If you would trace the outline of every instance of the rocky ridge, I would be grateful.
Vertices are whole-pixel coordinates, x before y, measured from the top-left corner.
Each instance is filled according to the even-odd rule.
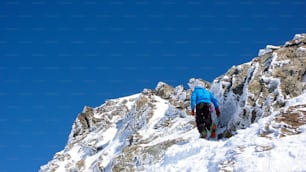
[[[306,34],[296,34],[293,40],[287,42],[282,46],[274,46],[268,45],[266,48],[259,51],[259,56],[253,59],[251,62],[236,66],[234,66],[223,75],[215,79],[212,85],[212,91],[216,94],[221,105],[221,111],[229,115],[223,115],[223,125],[228,125],[227,128],[231,131],[235,131],[236,129],[245,128],[259,119],[270,115],[281,108],[286,106],[287,101],[291,98],[301,95],[305,90],[306,86],[305,82],[306,72]]]
[[[190,116],[190,89],[186,89],[181,85],[174,87],[160,81],[154,90],[144,89],[142,93],[116,99],[108,100],[102,105],[95,108],[85,107],[74,122],[67,144],[63,151],[56,153],[52,160],[42,167],[39,171],[146,171],[146,168],[160,161],[171,146],[189,143],[185,136],[195,128],[194,118]],[[220,103],[222,115],[220,119],[220,125],[219,132],[224,131],[226,138],[235,135],[238,130],[246,128],[264,117],[271,117],[264,127],[260,129],[259,136],[267,138],[283,137],[301,133],[299,127],[306,123],[305,112],[306,103],[292,106],[291,98],[297,97],[305,93],[306,83],[306,34],[297,34],[293,40],[287,42],[282,46],[268,46],[264,49],[259,51],[258,57],[254,58],[251,62],[232,67],[223,75],[215,79],[212,83],[199,79],[191,78],[188,84],[191,88],[196,80],[204,83],[216,96]],[[221,163],[219,169],[223,169],[230,164]]]

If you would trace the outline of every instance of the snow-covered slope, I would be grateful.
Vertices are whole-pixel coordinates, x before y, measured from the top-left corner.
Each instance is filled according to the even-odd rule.
[[[40,172],[49,171],[144,171],[306,171],[306,150],[305,146],[306,140],[306,53],[305,48],[306,34],[297,34],[292,41],[286,42],[284,46],[268,46],[264,49],[259,51],[259,57],[254,58],[251,62],[232,67],[228,72],[214,80],[211,84],[200,79],[191,78],[188,84],[191,88],[197,79],[213,91],[220,103],[221,111],[221,118],[219,119],[213,114],[214,121],[219,124],[218,132],[223,133],[225,137],[219,140],[209,140],[199,139],[199,135],[195,126],[194,117],[190,115],[189,105],[191,90],[185,89],[180,85],[174,88],[162,82],[158,83],[155,90],[144,89],[142,93],[107,101],[102,105],[96,108],[84,107],[83,112],[79,114],[73,125],[66,147],[62,151],[55,154],[52,160],[40,168]]]

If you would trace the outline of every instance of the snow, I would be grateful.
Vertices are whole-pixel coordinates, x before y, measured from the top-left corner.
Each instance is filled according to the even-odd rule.
[[[306,55],[306,47],[300,47],[295,51],[297,52],[295,52],[298,57],[305,57]]]
[[[136,94],[131,96],[125,97],[125,99],[130,100],[130,99],[134,99],[140,95],[141,94]],[[133,102],[131,101],[127,101],[129,102],[125,105],[127,106],[129,110],[132,108]]]
[[[300,47],[296,50],[299,51],[304,52],[305,53],[306,51],[306,47]]]
[[[153,126],[163,117],[165,113],[168,108],[168,106],[167,101],[164,100],[159,97],[155,96],[155,100],[157,101],[156,105],[158,108],[155,112],[154,110],[154,114],[152,118],[150,124],[151,122],[151,126],[149,126],[149,128],[153,128],[151,127]]]
[[[268,71],[263,71],[263,75],[258,78],[252,78],[254,73],[262,67],[260,63],[254,61],[233,67],[243,73],[247,64],[249,68],[244,82],[242,94],[237,95],[230,89],[224,89],[230,87],[240,79],[238,75],[226,76],[225,74],[221,80],[215,79],[211,86],[211,90],[220,103],[221,117],[219,118],[213,113],[213,121],[223,128],[218,128],[216,133],[221,133],[226,128],[235,123],[235,135],[229,138],[218,139],[200,139],[198,131],[195,125],[195,117],[186,114],[189,106],[185,101],[188,95],[182,86],[175,87],[175,93],[167,99],[163,99],[156,94],[152,94],[146,89],[141,93],[109,100],[103,105],[94,109],[93,116],[98,124],[90,123],[91,128],[82,128],[82,123],[77,119],[72,128],[78,131],[82,129],[82,133],[73,137],[73,131],[69,137],[70,141],[64,149],[56,154],[50,164],[57,166],[56,171],[113,171],[112,165],[122,163],[121,168],[125,168],[125,161],[137,170],[151,172],[158,171],[187,171],[191,172],[196,171],[306,171],[306,125],[301,125],[305,122],[306,100],[306,89],[301,95],[288,100],[289,96],[282,93],[281,80],[271,75],[274,69],[290,63],[290,60],[281,60],[275,50],[281,48],[280,46],[267,45],[264,49],[259,50],[258,56],[272,54],[264,63]],[[277,117],[287,110],[291,109],[298,108],[300,117],[298,125],[293,127],[281,120],[277,121]],[[264,97],[262,92],[257,95],[248,92],[249,88],[249,82],[253,79],[257,79],[268,87],[269,94]],[[306,48],[304,43],[302,47],[297,48],[295,52],[296,58],[303,59],[306,53]],[[256,116],[256,123],[252,123],[249,116],[240,115],[244,112],[255,112],[259,114],[267,113],[261,116]],[[301,42],[306,36],[305,34],[297,34],[294,38],[295,43]],[[188,84],[191,89],[203,80],[191,79]],[[153,147],[159,150],[153,150],[157,155],[153,161],[150,156],[154,156],[146,151]],[[183,108],[175,108],[172,101],[177,101],[184,104]],[[292,134],[284,134],[282,129],[299,131]],[[159,90],[167,84],[159,82],[154,90]],[[301,81],[305,89],[306,82],[306,74],[303,74]],[[118,107],[122,108],[122,112],[112,116],[112,112],[116,111]],[[48,166],[44,166],[41,171],[49,171]],[[253,98],[252,105],[248,104],[249,98]],[[92,108],[84,107],[83,113]],[[278,109],[278,103],[286,106]],[[141,102],[144,97],[147,101]]]
[[[141,171],[152,172],[166,171],[173,172],[190,171],[188,172],[207,171],[306,171],[306,165],[305,161],[306,157],[306,125],[300,127],[301,134],[288,136],[280,138],[277,134],[272,134],[271,137],[261,137],[260,132],[266,127],[267,123],[271,122],[276,113],[261,119],[247,128],[238,130],[236,135],[228,139],[223,139],[219,140],[213,139],[208,140],[199,138],[199,134],[196,128],[184,128],[184,124],[191,120],[195,120],[193,116],[184,116],[184,118],[175,118],[180,112],[171,106],[168,101],[154,95],[154,108],[153,115],[145,125],[141,126],[137,133],[142,135],[143,139],[157,137],[150,142],[139,146],[148,146],[153,145],[177,138],[183,138],[183,141],[175,144],[166,149],[160,160],[151,164],[139,163],[145,164]],[[129,128],[134,124],[131,120],[135,120],[135,114],[129,114],[126,118],[118,119],[107,129],[100,131],[98,130],[88,134],[86,140],[59,154],[67,153],[72,157],[67,160],[57,162],[58,166],[57,171],[65,171],[67,162],[74,163],[84,160],[84,171],[93,171],[93,168],[97,169],[103,166],[105,171],[111,171],[111,165],[116,157],[122,154],[123,149],[127,143],[127,136],[134,132]],[[306,104],[306,92],[301,95],[286,102],[286,106],[302,104]],[[235,113],[237,107],[234,95],[229,92],[228,97],[229,103],[224,108]],[[169,128],[156,128],[161,121],[166,118],[167,119],[171,118],[176,120],[175,124]],[[278,81],[271,78],[263,78],[265,82],[269,82],[271,86],[278,87],[279,85]],[[91,144],[99,146],[102,150],[92,153],[91,151]],[[217,92],[222,83],[213,85],[212,91]],[[120,98],[119,101],[126,99],[137,99],[138,95],[135,95],[123,98]],[[128,103],[129,110],[133,108],[134,100]],[[247,93],[244,93],[241,98],[246,99]],[[246,83],[245,88],[245,92],[248,86]],[[253,72],[250,69],[249,76]]]
[[[289,64],[290,62],[290,60],[284,60],[280,61],[276,60],[278,59],[278,54],[275,52],[273,52],[272,55],[272,60],[271,65],[272,67],[277,66],[278,67],[282,67],[282,65]],[[272,70],[271,68],[270,71]]]
[[[132,95],[123,97],[116,99],[111,99],[114,100],[119,100],[121,102],[125,100],[128,100],[128,102],[127,101],[126,105],[130,111],[131,107],[132,109],[133,101],[129,101],[130,100],[132,100],[138,97],[139,97],[140,93],[139,93]]]
[[[157,133],[154,132],[158,132],[153,128],[155,128],[154,126],[159,122],[164,115],[168,107],[167,101],[164,100],[159,97],[155,96],[154,98],[156,101],[156,106],[159,108],[155,110],[153,116],[150,121],[149,125],[142,131],[139,133],[145,137],[143,138],[148,138]]]
[[[306,171],[306,165],[304,161],[306,157],[306,147],[304,146],[306,142],[306,132],[302,132],[301,134],[279,138],[276,136],[273,138],[259,137],[260,130],[265,127],[266,124],[273,119],[273,115],[269,117],[263,118],[248,128],[243,130],[238,130],[237,135],[228,139],[218,140],[209,140],[199,139],[197,130],[193,129],[183,135],[184,138],[190,141],[180,144],[176,144],[167,149],[164,156],[160,162],[153,165],[145,167],[145,171],[208,171],[218,171],[222,170],[237,171]],[[155,112],[155,115],[159,115],[152,121],[156,121],[162,117],[162,114],[166,112],[167,106],[165,101],[157,98],[159,110]],[[287,105],[288,106],[306,103],[306,93],[290,100]],[[266,82],[271,82],[271,86],[278,86],[280,84],[275,80],[266,78]],[[159,140],[169,139],[179,136],[174,135],[170,135],[163,138],[159,138]],[[304,131],[306,130],[306,125],[300,129]],[[229,99],[234,99],[231,95],[229,95]],[[155,132],[146,130],[146,132]],[[230,108],[230,106],[222,108]]]
[[[306,134],[304,131],[301,135],[290,136],[279,139],[276,138],[272,140],[264,137],[259,137],[257,136],[259,125],[263,125],[266,119],[263,119],[262,123],[252,125],[250,128],[243,130],[239,130],[237,135],[227,140],[214,141],[208,140],[197,139],[197,131],[193,130],[189,132],[190,136],[190,142],[182,145],[177,144],[168,149],[164,157],[160,163],[146,169],[146,171],[217,171],[222,169],[226,169],[232,171],[305,171],[306,167],[304,160],[306,157],[306,147],[300,145],[305,145],[306,141]],[[306,126],[302,129],[305,130]]]
[[[218,140],[220,141],[198,139],[198,133],[196,129],[194,129],[185,134],[184,136],[189,142],[174,145],[167,150],[164,157],[159,163],[146,167],[146,171],[220,171],[224,170],[233,171],[306,171],[306,165],[304,161],[306,157],[306,147],[304,146],[306,142],[306,127],[305,125],[300,128],[302,133],[295,135],[280,138],[276,136],[271,138],[259,136],[260,130],[265,127],[267,123],[273,119],[273,114],[272,116],[263,118],[258,121],[258,123],[252,124],[249,128],[242,130],[238,130],[237,134],[229,139]],[[287,106],[302,104],[306,104],[306,93],[301,95],[288,101]]]
[[[306,38],[305,37],[305,35],[303,34],[295,34],[294,38],[292,39],[294,40],[298,40]]]
[[[271,49],[277,49],[281,48],[281,46],[267,45],[266,48]]]
[[[294,106],[300,104],[306,104],[306,92],[304,92],[304,93],[294,98],[289,100],[286,102],[286,106]]]
[[[271,50],[273,49],[267,48],[263,49],[260,49],[258,53],[258,56],[262,56],[273,51]]]
[[[268,53],[270,53],[274,50],[281,48],[280,46],[268,45],[263,49],[260,49],[258,53],[258,56],[262,56]]]

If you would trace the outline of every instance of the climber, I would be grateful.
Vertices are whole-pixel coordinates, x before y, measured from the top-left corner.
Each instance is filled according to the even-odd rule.
[[[217,126],[213,123],[211,113],[214,109],[218,118],[220,116],[220,112],[218,102],[217,100],[211,92],[204,87],[203,83],[197,82],[193,90],[191,97],[191,113],[194,117],[195,114],[197,128],[200,134],[200,138],[207,138],[207,131],[210,131],[211,135],[211,139],[216,137],[216,130]]]

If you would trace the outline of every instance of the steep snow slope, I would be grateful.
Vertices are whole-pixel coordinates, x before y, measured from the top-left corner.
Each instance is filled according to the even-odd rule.
[[[74,124],[66,149],[56,154],[53,161],[46,166],[42,167],[42,171],[47,171],[54,169],[61,171],[65,171],[65,169],[74,170],[96,171],[103,170],[109,171],[113,168],[119,170],[122,168],[133,170],[135,165],[137,167],[142,167],[142,164],[149,165],[155,163],[155,159],[164,154],[167,147],[180,142],[186,142],[181,138],[180,134],[189,131],[193,128],[193,118],[187,117],[186,113],[175,108],[166,101],[158,96],[152,95],[137,94],[132,96],[109,101],[104,105],[95,109],[85,108],[78,118]],[[85,116],[83,120],[80,116]],[[96,121],[94,123],[87,121]]]
[[[235,136],[227,139],[216,141],[197,139],[197,133],[195,130],[191,130],[185,137],[189,142],[182,144],[177,144],[171,147],[166,151],[165,155],[161,161],[153,166],[148,167],[147,171],[306,171],[306,166],[303,159],[306,157],[306,149],[304,145],[306,142],[306,138],[305,125],[299,128],[300,134],[287,137],[280,137],[281,130],[275,129],[270,133],[269,137],[261,135],[261,130],[274,120],[277,115],[277,112],[271,116],[264,118],[253,124],[248,128],[244,130],[239,130]],[[297,109],[304,113],[301,117],[304,125],[306,122],[305,112],[306,108],[305,104],[304,107]],[[306,103],[306,94],[303,94],[304,99],[298,101]]]
[[[52,171],[53,168],[57,171],[148,171],[215,171],[219,170],[238,171],[302,171],[306,169],[304,161],[306,157],[306,149],[304,146],[306,139],[305,124],[297,129],[300,134],[286,137],[281,137],[282,129],[279,125],[289,125],[284,122],[278,124],[274,120],[278,115],[279,111],[268,117],[263,118],[244,130],[238,130],[236,135],[228,139],[216,140],[204,140],[198,138],[198,133],[193,124],[194,120],[192,116],[187,116],[179,110],[174,109],[164,100],[159,97],[155,96],[153,98],[155,107],[161,107],[153,110],[152,118],[147,122],[148,118],[144,116],[137,118],[130,116],[114,119],[113,123],[104,129],[100,128],[90,132],[84,138],[73,145],[66,147],[64,151],[57,153],[52,162],[47,165],[42,167],[40,171]],[[306,93],[299,97],[291,100],[291,106],[303,105],[295,110],[297,112],[302,112],[300,118],[302,124],[306,123]],[[263,135],[267,126],[270,130],[269,134]],[[122,103],[125,99],[116,100],[118,104]],[[144,125],[138,125],[133,121],[138,121]],[[144,95],[139,95],[140,97],[132,98],[137,100]],[[283,112],[289,111],[284,107]],[[132,111],[134,107],[130,106]]]
[[[218,78],[211,84],[200,79],[191,78],[188,84],[191,88],[197,79],[213,91],[220,103],[221,111],[221,118],[219,119],[213,114],[214,121],[219,124],[218,132],[224,134],[225,138],[218,140],[201,140],[195,127],[194,117],[190,115],[190,99],[191,90],[178,86],[174,88],[162,82],[158,83],[155,90],[144,89],[142,93],[107,101],[101,106],[94,108],[86,107],[78,116],[72,127],[67,144],[64,150],[55,154],[52,160],[45,165],[41,167],[40,171],[188,171],[305,171],[306,144],[306,85],[305,81],[306,69],[306,52],[304,51],[306,40],[306,34],[297,34],[293,40],[289,41],[283,46],[268,46],[259,52],[259,57],[254,58],[251,62],[232,67],[228,72]]]

